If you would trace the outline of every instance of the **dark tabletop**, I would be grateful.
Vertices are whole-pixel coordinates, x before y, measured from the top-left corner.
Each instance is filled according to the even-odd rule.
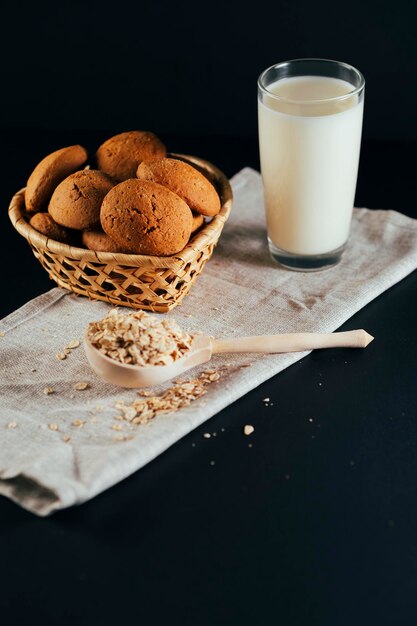
[[[210,420],[209,429],[222,435],[206,440],[202,436],[209,424],[197,428],[144,468],[86,504],[40,519],[0,497],[0,626],[24,625],[38,621],[46,625],[145,624],[173,624],[207,626],[257,624],[343,626],[416,624],[417,544],[417,276],[415,272],[365,307],[341,328],[365,328],[377,338],[365,351],[334,350],[316,351],[251,392]],[[81,143],[92,149],[111,132],[13,131],[1,132],[1,280],[0,318],[54,285],[33,256],[26,241],[14,231],[6,215],[12,193],[23,186],[32,167],[46,153],[72,143]],[[415,159],[416,145],[367,141],[363,144],[356,205],[397,210],[417,219]],[[173,151],[199,155],[214,162],[230,177],[245,165],[259,167],[256,139],[201,137],[163,137]],[[256,432],[249,438],[242,435],[243,424],[253,424]],[[274,406],[264,407],[264,398],[269,396]]]

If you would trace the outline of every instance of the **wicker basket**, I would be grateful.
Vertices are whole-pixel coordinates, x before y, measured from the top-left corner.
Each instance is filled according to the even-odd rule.
[[[194,157],[182,155],[174,155],[189,162],[205,173],[217,188],[221,202],[221,210],[214,218],[196,233],[180,253],[168,257],[98,252],[70,246],[47,238],[29,225],[24,203],[24,188],[14,195],[9,207],[9,217],[16,230],[27,239],[35,256],[46,270],[51,278],[61,287],[68,289],[77,294],[118,305],[158,312],[166,312],[178,305],[189,290],[210,257],[222,231],[224,224],[230,213],[232,202],[232,192],[229,182],[223,173],[207,161]]]

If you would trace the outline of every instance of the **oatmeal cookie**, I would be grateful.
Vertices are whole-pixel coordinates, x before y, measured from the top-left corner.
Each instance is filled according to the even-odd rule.
[[[129,131],[113,136],[103,143],[98,149],[96,153],[97,166],[101,170],[115,179],[120,182],[136,176],[136,171],[140,163],[144,160],[164,157],[166,153],[166,149],[164,145],[161,141],[154,133],[146,131]]]
[[[100,224],[100,208],[104,198],[115,184],[105,173],[95,170],[83,170],[70,175],[58,185],[53,194],[49,204],[48,211],[58,224],[78,230],[93,229]]]
[[[182,198],[193,211],[208,216],[214,216],[220,211],[221,205],[219,197],[215,188],[203,174],[189,164],[177,159],[169,158],[164,158],[145,161],[141,163],[137,169],[137,177],[142,180],[151,181],[165,186]]]
[[[153,182],[130,179],[115,186],[106,196],[101,207],[101,223],[104,231],[115,241],[123,247],[134,253],[149,255],[169,256],[182,250],[190,238],[193,220],[191,211],[187,204],[178,196],[167,188]]]
[[[28,179],[25,192],[25,202],[27,211],[33,212],[38,211],[45,210],[54,190],[59,183],[70,174],[78,170],[86,163],[88,156],[87,152],[81,145],[74,145],[56,151],[46,156],[35,168]]]

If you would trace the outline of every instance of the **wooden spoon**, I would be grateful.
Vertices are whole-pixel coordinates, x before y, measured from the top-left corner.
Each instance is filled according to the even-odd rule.
[[[105,355],[92,345],[86,335],[85,342],[85,349],[88,360],[95,373],[108,382],[120,386],[130,388],[138,388],[156,385],[181,375],[186,371],[198,365],[208,362],[215,353],[270,353],[301,352],[316,349],[341,347],[360,348],[365,348],[374,338],[364,330],[354,330],[345,332],[327,334],[313,333],[298,333],[264,336],[258,336],[224,339],[218,340],[208,336],[196,335],[193,340],[191,349],[185,356],[169,365],[151,366],[143,366],[124,364]]]

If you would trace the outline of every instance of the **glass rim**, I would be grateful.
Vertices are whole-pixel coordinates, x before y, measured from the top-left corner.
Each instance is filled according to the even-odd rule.
[[[347,63],[330,59],[320,58],[309,57],[305,58],[301,58],[284,61],[274,64],[265,69],[259,76],[257,81],[258,87],[262,92],[280,102],[291,104],[303,105],[319,104],[325,102],[337,102],[351,97],[360,93],[365,88],[365,79],[362,73],[353,66]],[[297,64],[301,62],[321,62],[341,66],[350,71],[353,71],[359,79],[359,85],[351,90],[347,93],[339,96],[335,96],[328,98],[305,100],[292,99],[278,95],[270,91],[264,84],[264,80],[266,76],[271,70],[293,64]],[[312,76],[318,74],[310,74]]]

